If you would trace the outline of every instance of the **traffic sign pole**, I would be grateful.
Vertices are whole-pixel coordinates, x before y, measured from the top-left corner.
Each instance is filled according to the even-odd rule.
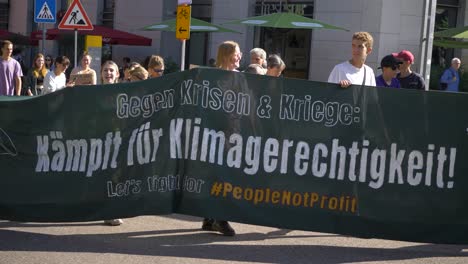
[[[74,42],[74,67],[77,67],[77,60],[78,30],[93,30],[93,26],[82,5],[79,0],[73,0],[66,12],[64,16],[58,26],[59,29],[74,30],[75,39]]]
[[[186,40],[184,40],[186,39],[182,40],[181,57],[181,71],[184,71],[185,67],[185,56],[186,44]]]
[[[76,28],[74,31],[75,38],[74,43],[74,66],[76,69],[77,65],[77,43],[78,35],[78,31]]]
[[[185,68],[185,56],[186,44],[186,40],[190,38],[190,33],[191,11],[191,6],[189,5],[183,4],[185,5],[179,5],[177,8],[176,31],[176,38],[181,40],[182,42],[181,53],[181,70],[182,72]]]
[[[39,28],[40,28],[42,24],[42,54],[45,54],[45,49],[46,31],[47,31],[46,27],[46,23],[55,23],[56,21],[56,0],[35,0],[34,3],[34,22],[38,23]]]
[[[45,51],[45,47],[46,33],[47,29],[46,28],[45,23],[41,23],[42,25],[42,54],[46,54]]]

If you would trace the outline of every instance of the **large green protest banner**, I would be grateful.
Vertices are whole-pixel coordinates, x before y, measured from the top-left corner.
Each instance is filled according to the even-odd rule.
[[[27,221],[84,221],[157,214],[179,213],[263,225],[369,237],[440,243],[468,243],[468,148],[467,143],[468,113],[468,95],[462,94],[353,86],[346,90],[332,84],[254,75],[210,69],[197,69],[141,82],[67,88],[54,93],[32,98],[0,98],[0,219]]]

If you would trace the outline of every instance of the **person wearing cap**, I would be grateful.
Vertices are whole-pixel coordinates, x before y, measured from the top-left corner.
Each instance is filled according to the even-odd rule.
[[[399,67],[400,73],[397,74],[397,77],[400,82],[401,88],[411,89],[424,90],[426,89],[424,80],[421,75],[411,70],[411,66],[414,62],[414,56],[409,50],[403,50],[398,53],[391,54],[398,59],[402,61],[402,63]]]
[[[335,66],[329,76],[328,81],[330,83],[337,83],[343,88],[348,88],[351,84],[358,85],[376,86],[374,73],[371,67],[365,65],[366,57],[372,52],[373,42],[373,37],[367,32],[357,32],[353,34],[352,41],[352,58],[349,60]]]
[[[459,90],[459,85],[460,79],[458,71],[460,67],[462,61],[458,58],[453,58],[451,62],[451,67],[445,70],[440,79],[441,87],[442,87],[446,88],[442,90],[453,92],[458,92]]]
[[[392,55],[388,55],[381,59],[381,66],[377,69],[382,69],[382,74],[377,77],[376,78],[376,86],[379,87],[384,87],[401,88],[400,83],[396,77],[398,66],[403,63],[402,62],[398,60]]]

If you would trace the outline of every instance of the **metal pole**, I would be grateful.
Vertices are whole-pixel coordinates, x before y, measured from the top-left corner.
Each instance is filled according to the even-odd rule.
[[[45,46],[46,32],[47,30],[45,26],[45,23],[42,23],[42,50],[41,48],[42,54],[45,54]]]
[[[77,65],[77,44],[78,32],[76,28],[74,31],[75,35],[74,44],[74,66],[76,69]]]
[[[420,73],[424,79],[426,84],[426,90],[429,90],[430,78],[431,67],[432,61],[432,54],[433,38],[435,22],[435,15],[437,4],[437,0],[424,0],[423,17],[421,32],[421,36],[422,40],[421,43],[420,68]]]
[[[426,33],[427,40],[426,43],[426,66],[424,74],[424,78],[426,83],[426,90],[429,90],[430,78],[431,69],[432,61],[432,56],[433,44],[434,34],[435,20],[437,4],[437,0],[430,0],[428,25]]]
[[[181,71],[184,71],[185,67],[185,52],[186,44],[186,40],[184,40],[186,39],[182,40],[181,57]]]

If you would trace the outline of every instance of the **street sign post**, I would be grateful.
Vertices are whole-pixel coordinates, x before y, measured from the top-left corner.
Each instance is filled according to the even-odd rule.
[[[87,14],[79,0],[73,0],[72,4],[71,4],[60,23],[58,26],[59,29],[78,30],[92,30],[93,26]]]
[[[34,22],[37,23],[43,23],[42,26],[42,32],[43,30],[42,39],[42,52],[44,55],[45,51],[45,40],[46,32],[45,23],[55,23],[56,21],[56,0],[35,0],[34,15]]]
[[[75,36],[74,63],[74,67],[78,66],[77,65],[77,46],[78,30],[93,30],[93,26],[87,14],[79,0],[73,0],[73,1],[67,10],[58,27],[60,29],[70,30],[74,30]]]
[[[56,0],[35,0],[35,5],[34,22],[39,23],[55,23],[56,21]]]
[[[176,28],[176,38],[182,40],[182,48],[181,61],[181,71],[183,71],[185,67],[185,58],[186,40],[190,38],[190,33],[191,11],[191,6],[189,5],[179,5],[177,9]]]

